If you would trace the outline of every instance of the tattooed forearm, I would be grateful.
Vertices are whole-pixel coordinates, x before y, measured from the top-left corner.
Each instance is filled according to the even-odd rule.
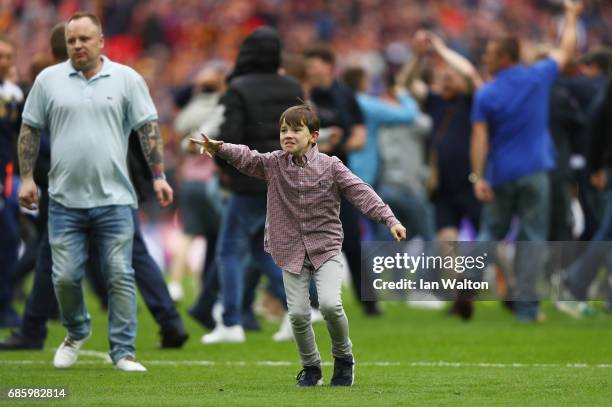
[[[28,178],[32,177],[40,146],[40,130],[29,126],[25,124],[22,124],[18,140],[18,154],[20,169],[20,174],[22,178]]]
[[[154,178],[162,177],[164,169],[163,156],[163,145],[158,124],[157,121],[149,121],[140,128],[136,130],[141,146],[143,153],[150,168]]]

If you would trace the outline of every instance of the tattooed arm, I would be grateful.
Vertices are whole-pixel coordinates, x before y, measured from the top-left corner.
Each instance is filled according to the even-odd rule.
[[[154,183],[154,189],[161,207],[165,207],[171,204],[173,199],[173,193],[172,189],[166,181],[164,172],[163,151],[163,144],[160,133],[158,122],[154,120],[146,123],[143,126],[136,130],[141,146],[145,158],[153,175]]]
[[[34,169],[39,152],[40,142],[41,130],[30,126],[24,123],[21,127],[18,142],[18,156],[19,160],[21,181],[19,195],[20,204],[25,207],[34,210],[39,200],[38,190],[33,178]]]

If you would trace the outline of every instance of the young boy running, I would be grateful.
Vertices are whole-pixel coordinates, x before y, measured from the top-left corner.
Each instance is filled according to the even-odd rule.
[[[334,357],[334,371],[331,386],[352,386],[354,378],[354,360],[348,332],[348,322],[341,301],[342,264],[340,260],[343,232],[339,217],[341,193],[357,208],[374,220],[387,225],[396,240],[405,239],[406,230],[370,186],[356,176],[337,158],[319,152],[316,143],[319,136],[319,120],[315,112],[306,104],[288,108],[280,117],[280,143],[283,150],[263,154],[244,146],[211,140],[203,134],[204,140],[191,139],[200,146],[200,153],[216,154],[245,174],[266,180],[268,189],[265,243],[265,249],[282,270],[290,320],[303,367],[297,379],[297,387],[322,385],[321,357],[318,351],[310,319],[309,287],[311,278],[314,278],[318,294],[321,312],[325,318],[332,343],[332,353]]]

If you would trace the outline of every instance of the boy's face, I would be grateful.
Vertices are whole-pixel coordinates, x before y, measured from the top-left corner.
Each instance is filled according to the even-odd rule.
[[[295,156],[302,156],[311,149],[313,143],[316,143],[320,132],[316,131],[311,133],[307,126],[303,123],[297,126],[293,127],[289,125],[284,121],[283,121],[280,128],[280,142],[282,150],[287,152]]]

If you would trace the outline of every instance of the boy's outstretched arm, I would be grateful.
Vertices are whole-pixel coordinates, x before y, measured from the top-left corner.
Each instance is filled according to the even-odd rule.
[[[396,218],[390,209],[375,192],[372,187],[355,175],[339,160],[334,164],[334,180],[338,186],[341,192],[351,204],[361,211],[365,215],[378,222],[384,224],[389,228],[392,236],[398,241],[406,238],[406,230]]]
[[[190,141],[200,147],[200,155],[205,153],[210,157],[216,155],[224,160],[246,175],[266,180],[265,163],[271,156],[270,152],[263,154],[254,150],[250,150],[247,146],[239,144],[225,143],[219,140],[212,140],[202,133],[203,140],[190,138]]]

